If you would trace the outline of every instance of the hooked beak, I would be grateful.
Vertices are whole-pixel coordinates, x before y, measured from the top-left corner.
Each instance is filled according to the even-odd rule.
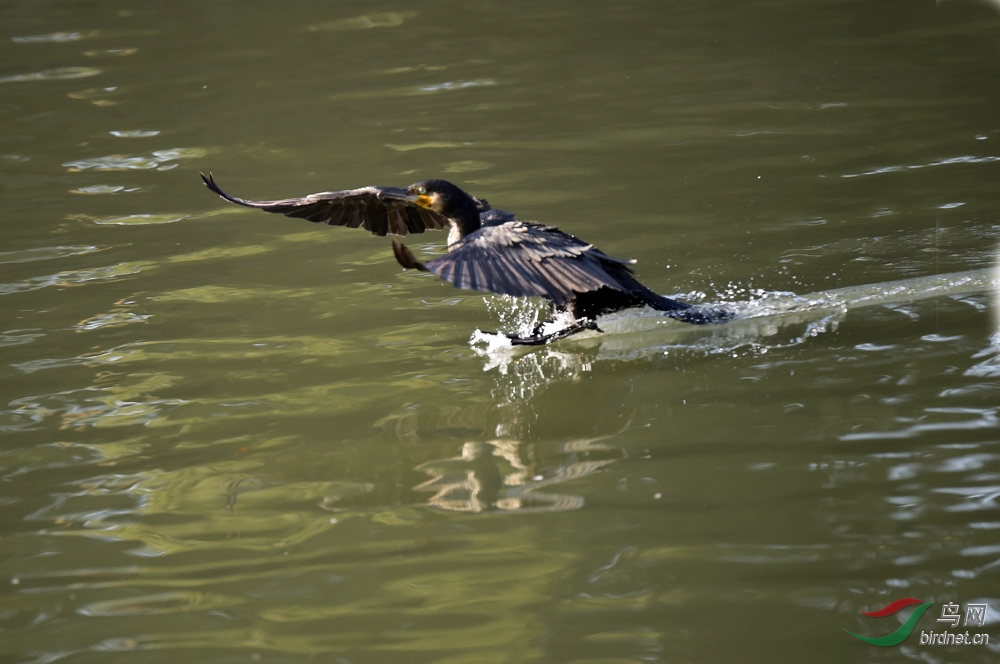
[[[425,208],[431,208],[433,202],[431,196],[425,195],[408,194],[405,198],[407,202],[415,204]]]

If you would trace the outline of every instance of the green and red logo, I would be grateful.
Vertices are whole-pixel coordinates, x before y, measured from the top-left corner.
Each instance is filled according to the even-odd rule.
[[[915,609],[900,627],[891,633],[881,637],[868,637],[860,635],[845,629],[848,634],[866,643],[877,646],[894,646],[903,642],[915,628],[917,622],[922,615],[935,602],[927,602],[914,598],[903,598],[892,602],[881,609],[871,612],[861,612],[865,617],[880,618],[895,614],[901,610],[915,604],[921,605]]]

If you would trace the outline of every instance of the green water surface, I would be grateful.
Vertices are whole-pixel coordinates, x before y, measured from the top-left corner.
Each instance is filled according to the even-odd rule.
[[[0,662],[164,662],[504,663],[511,662],[996,662],[1000,647],[1000,341],[991,292],[945,276],[948,294],[919,297],[932,276],[993,270],[1000,233],[1000,5],[972,0],[513,2],[162,2],[6,2],[0,8]],[[511,328],[529,305],[456,289],[430,275],[401,272],[385,239],[231,206],[204,189],[199,170],[238,196],[268,199],[441,176],[519,216],[556,225],[616,256],[636,258],[639,278],[653,290],[698,301],[759,301],[841,289],[878,298],[906,279],[904,295],[860,307],[805,304],[797,313],[695,331],[653,321],[543,348],[489,352],[469,340],[475,329]],[[862,616],[904,596],[934,603],[915,630],[989,633],[989,646],[920,645],[917,632],[897,647],[875,648],[844,632],[879,638],[899,628],[912,608],[882,619]],[[982,627],[936,622],[947,603],[988,605]],[[442,252],[444,233],[408,237],[418,257]]]

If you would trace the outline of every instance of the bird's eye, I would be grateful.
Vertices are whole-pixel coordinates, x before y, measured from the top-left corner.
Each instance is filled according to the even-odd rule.
[[[415,193],[418,195],[426,195],[427,191],[426,187],[422,186],[420,186],[415,189]]]

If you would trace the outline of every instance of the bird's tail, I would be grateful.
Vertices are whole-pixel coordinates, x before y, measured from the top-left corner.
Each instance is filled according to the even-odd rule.
[[[630,276],[627,276],[630,293],[642,300],[644,304],[663,312],[673,319],[692,324],[716,324],[726,322],[734,317],[734,313],[721,305],[694,305],[680,301],[655,293]]]

